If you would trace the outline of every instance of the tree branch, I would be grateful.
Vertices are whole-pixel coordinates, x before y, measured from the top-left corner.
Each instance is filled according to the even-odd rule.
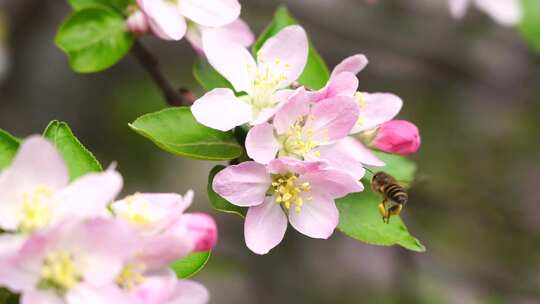
[[[176,90],[170,82],[164,76],[159,68],[159,65],[157,60],[152,53],[148,50],[136,39],[132,48],[132,53],[146,70],[157,85],[161,91],[167,103],[172,106],[188,106],[193,103],[193,99],[191,93],[185,89]]]

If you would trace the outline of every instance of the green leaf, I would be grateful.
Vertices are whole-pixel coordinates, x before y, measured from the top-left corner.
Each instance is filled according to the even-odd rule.
[[[61,26],[56,36],[55,41],[56,45],[68,55],[71,67],[75,72],[86,73],[97,72],[108,68],[120,60],[130,49],[134,40],[133,35],[125,30],[124,17],[119,13],[109,10],[101,8],[89,8],[76,12],[67,19]]]
[[[519,25],[519,30],[524,38],[528,43],[533,50],[540,54],[540,1],[536,0],[522,0],[523,14],[521,21]]]
[[[382,200],[380,196],[375,194],[367,187],[365,191],[360,193],[354,193],[336,201],[337,206],[340,212],[340,221],[338,227],[339,230],[350,237],[369,244],[387,246],[396,245],[396,244],[413,251],[424,252],[425,248],[420,242],[409,233],[405,225],[399,216],[393,216],[388,224],[382,222],[377,206]]]
[[[330,74],[327,65],[316,50],[310,42],[310,44],[308,59],[306,66],[298,81],[301,84],[313,89],[319,89],[325,86]],[[290,25],[298,24],[298,22],[290,13],[286,7],[280,6],[275,12],[273,20],[259,37],[253,47],[253,54],[257,53],[268,39],[278,33],[282,29]]]
[[[391,175],[397,179],[401,183],[403,183],[403,186],[409,186],[413,182],[415,174],[417,169],[417,165],[413,162],[405,157],[391,154],[384,153],[379,151],[373,151],[374,154],[380,159],[386,163],[386,166],[378,168],[377,169],[385,172]]]
[[[183,279],[188,278],[194,275],[202,269],[206,265],[211,255],[211,251],[205,252],[199,252],[193,253],[182,259],[176,261],[171,264],[171,267],[176,274],[178,278],[182,278]]]
[[[214,177],[217,173],[226,167],[222,165],[217,165],[209,173],[207,189],[208,197],[214,209],[224,212],[229,213],[236,214],[244,218],[247,212],[247,208],[244,208],[234,205],[222,197],[213,190],[212,185]]]
[[[240,156],[242,152],[242,148],[235,140],[231,132],[222,132],[202,125],[196,121],[188,107],[177,107],[165,109],[161,111],[144,115],[135,120],[130,126],[136,132],[154,142],[157,146],[166,151],[176,155],[205,160],[228,160],[236,158]]]
[[[20,143],[19,139],[16,138],[0,128],[0,170],[6,167],[10,164],[12,160],[15,156]]]
[[[63,156],[68,168],[70,176],[70,180],[73,180],[81,176],[89,173],[102,171],[102,167],[90,151],[87,150],[74,135],[70,128],[66,123],[57,121],[51,121],[45,130],[43,136],[53,142]]]
[[[134,1],[130,0],[68,0],[70,5],[72,6],[73,10],[77,11],[82,10],[88,8],[106,8],[113,9],[121,13],[125,12],[129,4],[134,4]]]
[[[217,88],[228,88],[233,89],[233,87],[229,81],[228,81],[211,66],[206,59],[199,57],[195,62],[193,66],[193,74],[196,79],[203,88],[207,91]]]

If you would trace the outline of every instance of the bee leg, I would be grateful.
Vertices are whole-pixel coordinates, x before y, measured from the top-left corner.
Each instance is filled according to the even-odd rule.
[[[385,199],[378,205],[379,213],[380,213],[382,217],[383,223],[388,223],[390,215],[386,208],[387,199]]]

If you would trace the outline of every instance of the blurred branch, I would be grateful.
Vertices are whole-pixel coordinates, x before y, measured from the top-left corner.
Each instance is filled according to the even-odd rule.
[[[194,99],[191,93],[186,89],[180,89],[176,90],[172,84],[168,81],[159,68],[158,62],[154,55],[149,50],[144,47],[144,45],[137,40],[135,40],[132,50],[133,54],[147,71],[162,92],[167,103],[171,106],[188,106],[192,104]]]

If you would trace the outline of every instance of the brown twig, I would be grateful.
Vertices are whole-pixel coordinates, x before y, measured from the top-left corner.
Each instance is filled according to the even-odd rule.
[[[189,91],[185,89],[176,90],[170,82],[164,76],[159,68],[158,61],[150,51],[145,48],[143,44],[136,40],[135,41],[132,50],[133,54],[147,71],[162,92],[167,103],[172,106],[187,106],[193,104],[193,98],[190,98],[191,95]]]

